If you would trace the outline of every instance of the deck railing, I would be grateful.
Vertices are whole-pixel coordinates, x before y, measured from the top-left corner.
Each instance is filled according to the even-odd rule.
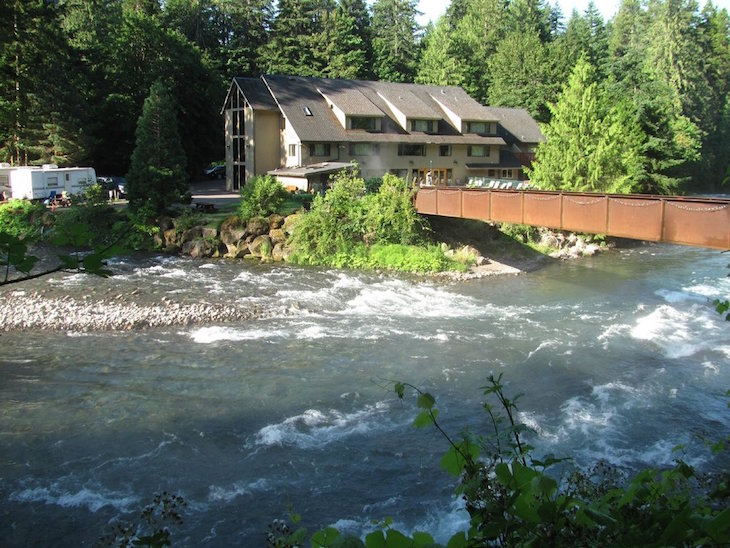
[[[718,198],[642,195],[620,195],[538,191],[479,189],[460,187],[426,187],[419,190],[416,197],[416,206],[418,213],[538,226],[569,231],[599,234],[633,239],[680,244],[726,250],[730,249],[730,199]]]

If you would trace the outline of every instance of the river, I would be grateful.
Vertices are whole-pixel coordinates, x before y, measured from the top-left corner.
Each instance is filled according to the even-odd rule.
[[[685,247],[644,245],[570,262],[555,262],[531,274],[449,283],[402,276],[306,268],[255,266],[164,257],[118,260],[111,279],[66,275],[30,282],[21,291],[45,287],[77,298],[135,291],[140,301],[154,302],[164,297],[184,302],[233,302],[272,311],[272,317],[249,322],[104,333],[17,331],[0,335],[0,546],[90,546],[117,520],[134,520],[156,493],[167,490],[184,496],[183,524],[172,528],[176,546],[262,546],[269,522],[296,511],[310,531],[330,524],[359,535],[387,516],[403,531],[430,530],[441,543],[466,524],[467,515],[453,495],[454,481],[437,464],[447,445],[434,430],[409,426],[417,411],[412,397],[400,402],[391,389],[398,379],[434,393],[444,427],[455,435],[464,429],[488,433],[481,389],[490,373],[503,373],[509,395],[521,392],[520,418],[535,430],[530,439],[538,454],[572,455],[580,466],[603,459],[622,467],[671,465],[676,445],[685,445],[681,457],[702,468],[712,459],[697,435],[724,436],[730,431],[726,392],[730,385],[730,325],[713,310],[712,299],[730,297],[727,254]]]

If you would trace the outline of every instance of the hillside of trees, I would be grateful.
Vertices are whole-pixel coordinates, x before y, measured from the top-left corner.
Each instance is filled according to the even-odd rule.
[[[533,176],[548,185],[653,192],[719,191],[730,176],[730,20],[726,10],[691,0],[624,0],[615,18],[605,22],[592,2],[584,13],[563,14],[543,0],[452,0],[443,18],[424,29],[418,25],[416,0],[147,0],[0,0],[0,17],[6,28],[0,36],[0,161],[21,164],[93,165],[100,174],[126,174],[135,142],[135,129],[153,82],[162,82],[176,102],[180,134],[190,175],[197,178],[205,165],[223,157],[221,105],[231,77],[270,73],[459,85],[484,104],[523,107],[542,123],[553,144],[540,152]]]

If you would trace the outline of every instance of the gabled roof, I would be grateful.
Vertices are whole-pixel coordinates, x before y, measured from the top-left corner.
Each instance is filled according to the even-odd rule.
[[[261,78],[253,78],[235,77],[224,101],[222,111],[225,110],[229,98],[232,91],[237,88],[254,110],[278,111],[278,107],[268,88]]]
[[[538,124],[526,110],[519,108],[495,107],[484,107],[494,114],[502,129],[507,132],[504,136],[506,141],[511,142],[518,141],[524,143],[539,143],[546,140],[540,129]]]
[[[329,80],[323,82],[318,88],[321,94],[331,101],[342,111],[348,116],[370,116],[381,117],[385,114],[368,99],[356,85],[358,82],[342,80]]]
[[[279,110],[302,142],[382,142],[504,145],[506,140],[536,143],[545,140],[538,125],[526,111],[521,109],[486,107],[468,95],[462,88],[453,86],[434,86],[413,84],[274,75],[266,75],[259,78],[235,78],[231,89],[236,86],[255,110]],[[381,131],[346,130],[328,104],[327,99],[347,116],[377,117],[381,119]],[[453,117],[465,121],[500,122],[500,136],[464,135]],[[438,121],[438,129],[436,134],[404,130],[398,121],[402,115],[409,119],[429,119]]]
[[[462,88],[453,86],[423,86],[425,92],[427,93],[430,100],[447,108],[457,116],[464,121],[480,121],[487,122],[498,121],[494,113],[467,94]]]
[[[379,97],[385,100],[389,107],[393,106],[408,119],[423,119],[438,120],[444,118],[444,112],[433,104],[429,105],[421,99],[415,91],[416,85],[412,84],[402,84],[383,82],[373,82],[376,91]]]

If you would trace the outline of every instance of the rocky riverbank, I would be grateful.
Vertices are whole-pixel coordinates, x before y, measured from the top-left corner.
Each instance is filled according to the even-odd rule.
[[[67,296],[57,297],[39,293],[14,290],[0,294],[0,331],[31,329],[65,330],[76,331],[123,331],[157,327],[229,322],[256,319],[262,317],[262,310],[256,307],[243,308],[229,305],[198,303],[179,303],[165,298],[152,305],[141,304],[122,297],[114,299],[75,299]]]

